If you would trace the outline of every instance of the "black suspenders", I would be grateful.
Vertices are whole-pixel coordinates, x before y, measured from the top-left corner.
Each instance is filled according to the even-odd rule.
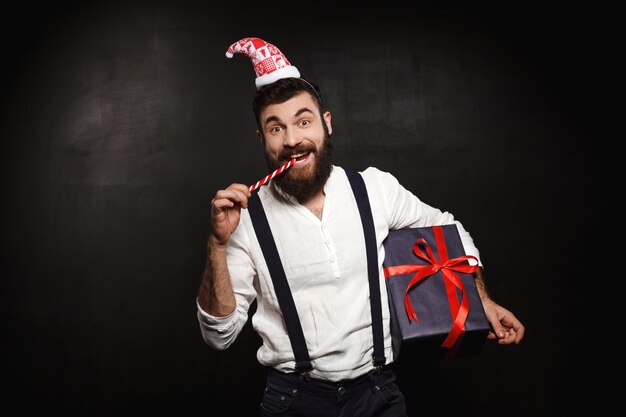
[[[312,367],[305,340],[298,315],[295,305],[271,230],[261,202],[257,192],[249,199],[248,208],[256,234],[271,276],[274,288],[283,316],[295,358],[297,371],[303,373],[311,371]]]
[[[269,270],[288,333],[295,358],[296,370],[301,373],[307,373],[313,369],[295,305],[270,227],[261,202],[257,192],[249,200],[248,208],[256,234]],[[359,210],[365,238],[372,318],[373,344],[373,363],[376,368],[385,364],[382,313],[376,239],[371,209],[365,184],[361,175],[355,172],[346,170]]]
[[[382,315],[381,299],[376,238],[372,213],[365,183],[361,175],[353,171],[345,170],[354,193],[360,214],[365,240],[369,282],[371,311],[372,317],[373,345],[373,362],[376,367],[384,365],[386,361],[384,354],[383,322]]]

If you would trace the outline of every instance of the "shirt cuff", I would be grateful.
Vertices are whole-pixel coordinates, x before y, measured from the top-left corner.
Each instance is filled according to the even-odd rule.
[[[210,326],[215,328],[222,327],[226,327],[234,319],[236,312],[235,308],[229,315],[221,317],[211,315],[204,311],[201,307],[196,297],[196,301],[198,312],[198,316],[203,323]]]

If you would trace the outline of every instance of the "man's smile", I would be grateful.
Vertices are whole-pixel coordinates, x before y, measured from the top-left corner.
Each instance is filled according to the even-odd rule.
[[[292,156],[296,158],[295,165],[302,165],[306,164],[310,161],[312,157],[312,153],[310,152],[305,152]]]
[[[286,163],[295,158],[295,162],[294,166],[300,165],[301,166],[306,164],[312,160],[313,153],[310,149],[306,151],[300,151],[287,156],[288,155],[283,155],[280,160]]]

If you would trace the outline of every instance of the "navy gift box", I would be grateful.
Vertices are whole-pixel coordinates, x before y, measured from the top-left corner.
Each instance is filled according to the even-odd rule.
[[[477,267],[470,264],[465,254],[456,224],[438,226],[402,229],[391,231],[384,242],[385,258],[383,263],[390,306],[394,356],[398,359],[401,349],[419,355],[445,357],[462,356],[479,353],[491,328],[484,311],[472,273]]]

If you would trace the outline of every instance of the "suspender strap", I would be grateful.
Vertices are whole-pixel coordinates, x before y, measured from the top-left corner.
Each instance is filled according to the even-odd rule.
[[[375,230],[374,225],[371,208],[365,183],[362,177],[359,173],[346,170],[346,173],[355,196],[361,219],[365,240],[370,293],[370,299],[372,320],[373,342],[373,358],[374,366],[381,366],[385,364],[383,326],[380,286],[380,281]]]
[[[294,353],[296,364],[296,370],[301,373],[305,373],[311,371],[312,367],[300,321],[279,254],[266,216],[261,202],[257,192],[248,200],[248,208],[257,237],[270,273],[274,288],[285,323],[292,348]]]

